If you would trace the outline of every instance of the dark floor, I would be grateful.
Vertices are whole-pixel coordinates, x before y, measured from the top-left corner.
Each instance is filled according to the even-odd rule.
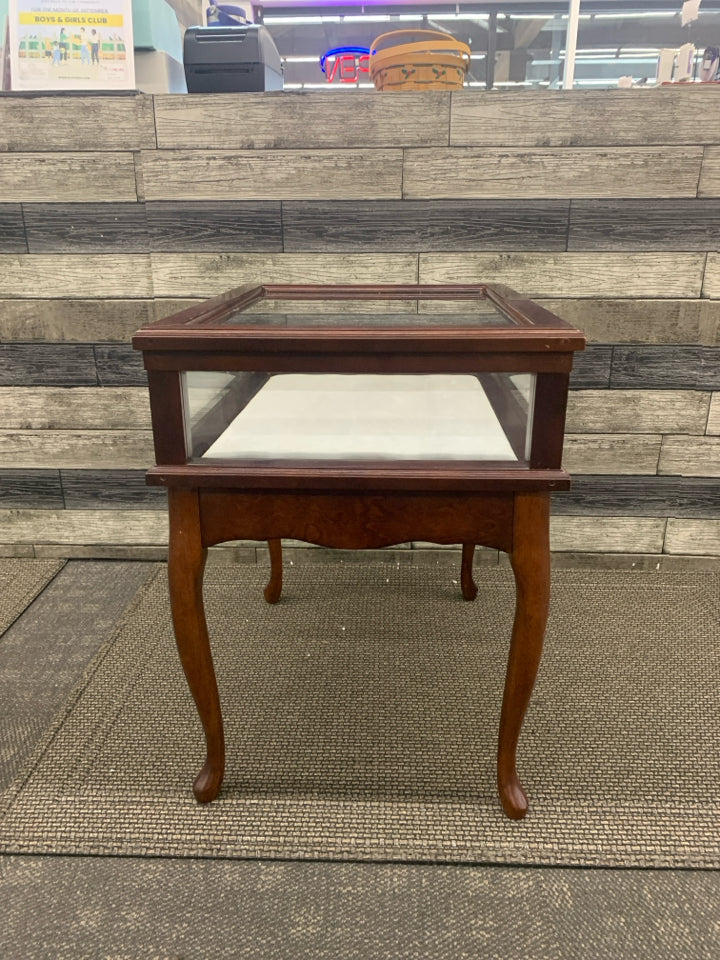
[[[0,959],[69,958],[304,958],[416,957],[551,960],[555,958],[720,958],[720,872],[700,871],[531,868],[397,864],[147,859],[0,855]],[[152,567],[147,563],[119,561],[70,561],[0,639],[0,678],[6,701],[0,719],[14,728],[13,749],[0,761],[0,791],[6,787],[75,686],[85,666],[107,638]]]

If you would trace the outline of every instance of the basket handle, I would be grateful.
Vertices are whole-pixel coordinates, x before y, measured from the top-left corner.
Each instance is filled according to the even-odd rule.
[[[417,29],[406,29],[387,32],[376,38],[370,45],[370,57],[372,58],[378,51],[378,47],[381,42],[391,38],[394,40],[403,36],[417,36],[432,37],[435,41],[442,40],[445,47],[453,47],[459,55],[466,55],[469,61],[471,51],[470,47],[466,44],[454,38],[451,34],[447,34],[440,31]],[[420,40],[417,45],[417,49],[427,48],[428,44]]]

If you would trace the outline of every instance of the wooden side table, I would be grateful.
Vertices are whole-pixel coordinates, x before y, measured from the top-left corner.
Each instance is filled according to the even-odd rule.
[[[207,758],[193,785],[198,801],[211,802],[221,789],[225,759],[222,715],[201,595],[207,547],[232,539],[268,540],[272,571],[265,595],[269,603],[279,600],[282,582],[281,538],[293,538],[328,547],[366,549],[417,540],[462,545],[461,584],[464,598],[473,600],[472,559],[476,543],[504,551],[510,556],[517,592],[498,742],[497,775],[501,802],[508,817],[523,818],[529,805],[516,771],[516,749],[541,657],[550,596],[549,492],[569,488],[569,477],[561,468],[568,381],[574,351],[584,348],[584,337],[570,325],[506,287],[482,285],[345,286],[249,285],[142,328],[132,342],[143,354],[148,376],[157,466],[149,471],[148,483],[168,486],[170,526],[169,579],[173,621],[179,654],[206,736]]]

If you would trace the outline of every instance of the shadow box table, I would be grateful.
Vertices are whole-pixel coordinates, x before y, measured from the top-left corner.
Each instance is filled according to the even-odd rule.
[[[523,818],[529,805],[516,771],[516,748],[541,656],[550,593],[549,492],[570,487],[561,463],[569,375],[574,351],[584,348],[584,337],[572,326],[508,288],[492,285],[267,285],[244,286],[144,327],[132,341],[143,354],[149,385],[156,464],[148,473],[148,483],[168,486],[170,528],[169,583],[175,636],[184,671],[204,729],[208,755],[193,785],[198,801],[211,802],[221,789],[225,758],[222,716],[203,605],[202,580],[208,546],[240,539],[269,541],[272,573],[264,595],[270,603],[279,600],[282,581],[282,537],[335,548],[377,548],[416,540],[462,545],[461,587],[464,598],[473,600],[472,556],[476,544],[508,552],[516,582],[516,604],[499,730],[497,776],[502,808],[510,818]]]

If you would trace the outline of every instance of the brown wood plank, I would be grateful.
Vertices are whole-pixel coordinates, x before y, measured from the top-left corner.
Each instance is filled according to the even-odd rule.
[[[643,200],[575,200],[571,202],[568,250],[626,250],[632,252],[651,250],[716,250],[720,242],[720,199],[690,199],[671,200],[654,198]]]
[[[59,469],[93,468],[98,469],[144,468],[153,464],[154,458],[151,432],[146,430],[62,430],[12,431],[0,430],[0,462],[7,467],[32,469],[52,467]]]
[[[711,519],[695,520],[671,518],[668,521],[664,547],[664,552],[670,554],[700,555],[707,556],[720,556],[720,519]]]
[[[642,434],[566,434],[564,443],[562,464],[564,469],[573,474],[612,475],[656,475],[662,440],[661,435]]]
[[[122,300],[114,299],[92,300],[22,299],[0,300],[0,339],[12,340],[65,341],[93,342],[98,341],[119,341],[128,342],[135,331],[155,319],[153,300]]]
[[[720,477],[720,437],[669,436],[663,438],[658,473],[685,476]]]
[[[528,198],[657,197],[696,197],[703,148],[681,147],[634,147],[509,149],[458,147],[443,149],[410,148],[405,151],[403,167],[403,197],[411,199],[434,198],[465,198],[520,197]]]
[[[126,150],[122,152],[95,153],[89,152],[47,153],[0,153],[0,201],[49,202],[120,201],[137,201],[137,194],[133,154]],[[0,106],[7,100],[0,97]]]
[[[450,144],[455,145],[558,146],[655,144],[664,145],[720,143],[720,131],[706,120],[716,109],[716,90],[698,85],[642,90],[618,90],[526,91],[522,93],[494,91],[483,96],[474,91],[459,91],[452,94]]]
[[[150,249],[155,251],[178,252],[224,251],[233,252],[244,249],[278,252],[283,250],[281,219],[281,205],[279,201],[215,201],[193,202],[154,201],[146,204],[148,228],[150,237]]]
[[[313,94],[288,92],[280,94],[246,93],[240,97],[230,94],[196,95],[187,97],[159,96],[154,97],[158,145],[163,150],[174,148],[232,149],[329,148],[404,146],[414,144],[448,144],[450,96],[445,92],[385,93],[381,97],[372,91],[357,91],[350,97],[339,97],[331,92]]]
[[[65,151],[88,150],[92,151],[133,150],[154,148],[155,144],[152,98],[143,95],[57,96],[39,94],[31,99],[19,97],[0,97],[0,150],[13,152],[46,150]]]
[[[0,408],[2,412],[2,428],[6,430],[23,430],[46,429],[54,430],[75,429],[150,429],[150,415],[147,389],[114,387],[21,387],[0,387]]]
[[[22,206],[27,233],[29,252],[38,254],[76,252],[107,253],[111,252],[144,253],[149,251],[147,223],[144,204],[122,202],[118,203],[27,203]]]
[[[149,255],[133,254],[88,254],[81,255],[65,254],[51,255],[47,254],[9,255],[0,256],[0,289],[5,297],[56,299],[63,296],[74,299],[95,298],[146,298],[152,296]]]
[[[682,297],[699,298],[705,258],[703,253],[559,253],[551,254],[531,253],[505,254],[498,256],[481,253],[420,253],[419,258],[420,283],[448,283],[493,282],[507,284],[530,298],[554,297],[625,298]]]
[[[390,252],[440,250],[565,250],[567,237],[568,201],[450,201],[431,200],[340,201],[283,201],[283,225],[284,247],[286,251],[385,250]]]
[[[672,433],[701,435],[705,432],[711,395],[707,392],[674,390],[580,390],[569,394],[566,428],[567,433],[643,433],[659,434]]]
[[[0,253],[27,253],[27,246],[21,203],[0,203]]]
[[[705,146],[698,192],[698,197],[720,197],[720,147]]]
[[[183,150],[143,152],[141,158],[145,200],[264,200],[317,198],[328,199],[365,199],[400,198],[402,186],[402,150],[375,150],[358,148],[353,150],[221,151]]]

